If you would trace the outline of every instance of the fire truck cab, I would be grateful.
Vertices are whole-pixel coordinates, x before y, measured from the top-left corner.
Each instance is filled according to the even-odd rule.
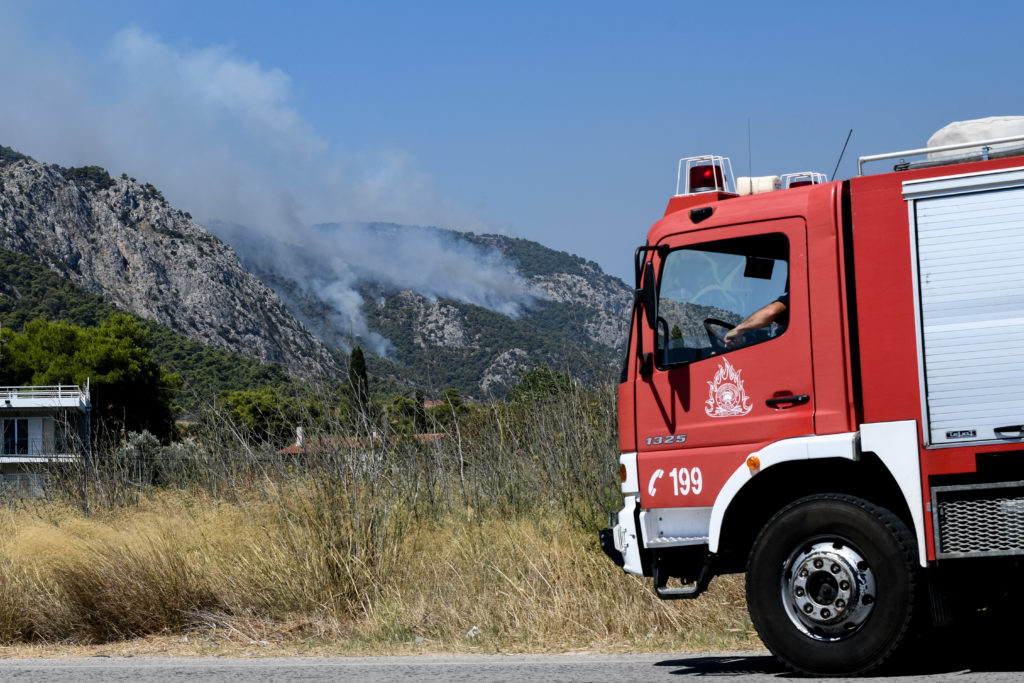
[[[893,172],[829,182],[819,173],[800,173],[781,179],[738,179],[744,197],[735,192],[729,160],[711,155],[681,160],[676,194],[636,255],[636,305],[617,399],[623,505],[600,536],[603,549],[627,572],[650,577],[663,599],[698,597],[715,575],[745,571],[750,616],[764,644],[786,664],[806,674],[866,673],[886,661],[919,625],[946,621],[955,613],[965,576],[1013,576],[1024,547],[1024,194],[1024,136],[862,158],[860,164],[936,151],[956,151],[954,158],[898,165]]]

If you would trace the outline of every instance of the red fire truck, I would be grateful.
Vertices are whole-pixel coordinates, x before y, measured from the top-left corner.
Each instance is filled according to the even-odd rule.
[[[617,394],[623,507],[600,534],[603,549],[627,572],[652,577],[655,590],[664,599],[697,597],[716,575],[745,571],[749,614],[763,642],[781,661],[801,672],[826,675],[865,673],[888,659],[920,627],[946,623],[972,600],[998,600],[1002,589],[1022,575],[1018,562],[1024,553],[1024,202],[1024,136],[860,158],[860,176],[837,182],[809,172],[782,179],[739,179],[744,197],[734,191],[728,159],[708,156],[681,160],[677,193],[636,254],[636,297],[628,352]],[[863,176],[865,163],[918,156],[928,152],[953,156],[898,164],[893,172]]]

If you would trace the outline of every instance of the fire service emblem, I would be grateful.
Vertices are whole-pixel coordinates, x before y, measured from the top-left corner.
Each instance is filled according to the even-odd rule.
[[[714,376],[713,381],[708,381],[709,389],[709,397],[706,401],[705,410],[708,417],[736,417],[748,414],[752,409],[752,405],[744,390],[743,383],[740,377],[740,371],[735,369],[725,358],[721,363]]]

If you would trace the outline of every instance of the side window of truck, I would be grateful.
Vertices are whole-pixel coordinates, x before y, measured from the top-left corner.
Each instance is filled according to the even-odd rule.
[[[788,267],[789,247],[787,238],[780,233],[767,234],[698,244],[672,250],[665,256],[658,281],[659,291],[656,359],[658,367],[663,368],[699,360],[770,341],[785,332],[789,317]]]

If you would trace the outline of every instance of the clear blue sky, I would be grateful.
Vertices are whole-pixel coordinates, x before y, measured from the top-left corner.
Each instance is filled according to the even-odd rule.
[[[290,201],[303,220],[382,219],[519,235],[596,261],[611,274],[629,278],[633,251],[674,191],[676,164],[681,156],[710,153],[730,155],[737,174],[748,175],[748,120],[754,175],[809,170],[831,173],[849,128],[855,129],[838,177],[854,175],[856,156],[921,146],[933,132],[950,121],[993,115],[1024,114],[1021,37],[1024,3],[1010,2],[514,2],[204,2],[147,0],[78,2],[0,0],[0,25],[7,24],[0,87],[0,142],[47,161],[70,165],[97,163],[158,184],[175,204],[203,218],[228,218],[254,204],[238,186],[263,197],[260,182],[291,186]],[[235,84],[227,95],[194,94],[213,72]],[[203,175],[175,156],[202,159],[203,167],[233,169],[191,184],[180,178]],[[132,111],[155,122],[121,138]],[[330,178],[307,199],[302,185],[323,171]],[[234,194],[228,203],[206,195]],[[189,146],[201,142],[211,159]]]

